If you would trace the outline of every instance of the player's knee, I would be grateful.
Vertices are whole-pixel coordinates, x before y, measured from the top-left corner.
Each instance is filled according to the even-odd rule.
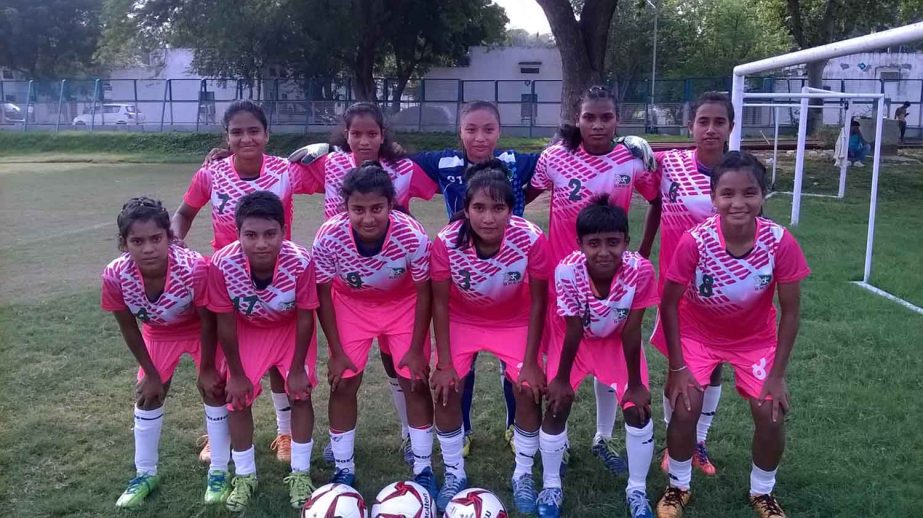
[[[308,408],[312,406],[312,401],[310,395],[308,395],[300,399],[296,400],[289,399],[290,406],[294,408],[296,407],[300,409]]]
[[[675,422],[677,426],[686,427],[694,427],[697,423],[700,416],[700,412],[693,411],[696,409],[689,410],[682,401],[677,401],[678,404],[674,406],[672,415],[670,419],[671,426]]]
[[[151,411],[156,410],[162,407],[163,403],[162,401],[154,402],[143,401],[139,398],[136,398],[135,406],[140,410],[147,411]]]
[[[634,406],[622,409],[626,424],[635,428],[644,428],[650,420],[650,416],[645,416],[639,407]]]

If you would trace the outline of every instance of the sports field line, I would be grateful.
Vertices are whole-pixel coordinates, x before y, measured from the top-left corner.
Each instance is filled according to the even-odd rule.
[[[44,236],[24,242],[20,242],[10,246],[0,247],[0,252],[5,252],[12,249],[30,245],[58,238],[81,233],[106,227],[113,225],[110,221],[89,226],[49,235]]]

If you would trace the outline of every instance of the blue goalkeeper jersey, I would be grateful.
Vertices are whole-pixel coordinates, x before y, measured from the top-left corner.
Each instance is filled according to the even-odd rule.
[[[455,212],[463,209],[465,191],[464,174],[467,169],[474,164],[468,161],[463,151],[450,149],[440,151],[422,152],[410,156],[439,186],[444,198],[447,214],[450,218]],[[509,170],[509,178],[514,188],[515,203],[513,214],[522,217],[525,206],[525,195],[540,155],[520,153],[509,151],[494,151],[495,157],[504,163]]]

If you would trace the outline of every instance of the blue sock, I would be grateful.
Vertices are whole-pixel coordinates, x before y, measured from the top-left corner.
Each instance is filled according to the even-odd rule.
[[[473,362],[471,370],[465,377],[462,398],[462,403],[463,425],[465,435],[472,434],[471,415],[471,409],[472,405],[475,379],[475,367]]]

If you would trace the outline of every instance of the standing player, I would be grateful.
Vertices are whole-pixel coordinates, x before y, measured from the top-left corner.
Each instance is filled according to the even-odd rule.
[[[285,208],[285,237],[290,239],[293,214],[292,194],[305,192],[297,170],[285,159],[264,154],[269,138],[266,116],[258,105],[248,100],[235,101],[228,108],[223,118],[230,155],[217,161],[207,161],[195,174],[180,206],[173,217],[171,226],[177,239],[184,240],[199,210],[210,202],[214,236],[212,242],[213,249],[217,251],[238,239],[235,221],[235,210],[242,197],[257,191],[271,191],[281,199]],[[277,436],[271,446],[280,462],[289,462],[291,458],[291,410],[285,390],[285,380],[276,368],[272,366],[270,373],[271,394],[277,421]],[[206,443],[199,457],[207,461],[210,446]]]
[[[658,265],[659,269],[658,290],[662,295],[665,278],[676,248],[683,233],[704,221],[714,213],[710,184],[713,169],[721,162],[729,136],[734,124],[734,108],[727,94],[706,91],[692,106],[689,128],[696,145],[695,149],[684,150],[676,149],[656,154],[660,195],[650,206],[646,217],[643,240],[638,253],[648,258],[659,226],[661,230]],[[721,396],[722,364],[717,364],[704,391],[702,410],[697,426],[697,440],[692,465],[710,477],[716,474],[716,468],[709,455],[706,442]],[[666,356],[667,346],[659,313],[650,343]],[[665,423],[669,425],[673,407],[664,392],[663,401]],[[669,452],[665,450],[661,466],[664,471],[668,471]]]
[[[274,367],[287,374],[286,385],[292,416],[292,433],[291,474],[285,478],[289,488],[291,506],[299,509],[314,489],[309,473],[314,419],[310,390],[316,383],[316,341],[313,310],[318,307],[314,274],[310,252],[283,237],[286,233],[285,210],[282,201],[271,192],[259,191],[240,198],[235,216],[239,240],[219,250],[213,257],[209,272],[209,309],[217,315],[218,338],[227,361],[228,375],[226,387],[232,450],[236,477],[232,480],[233,489],[225,503],[230,511],[243,511],[250,502],[257,485],[251,405],[261,391],[260,380],[267,370]]]
[[[476,354],[481,351],[490,352],[503,362],[506,377],[517,385],[513,443],[517,454],[512,482],[515,503],[520,512],[531,513],[535,511],[536,497],[532,475],[533,458],[539,447],[540,401],[545,382],[539,359],[539,347],[544,323],[550,267],[545,238],[538,226],[510,213],[515,199],[501,162],[495,160],[474,167],[468,180],[464,208],[457,219],[440,231],[434,244],[432,262],[433,292],[433,316],[438,358],[431,380],[436,402],[435,419],[446,472],[444,484],[437,498],[437,507],[443,511],[451,499],[468,485],[464,466],[462,416],[458,373],[469,373]]]
[[[798,330],[800,307],[800,281],[810,273],[803,254],[792,234],[776,223],[759,216],[768,187],[764,166],[754,156],[736,151],[727,154],[711,175],[711,198],[718,213],[684,234],[677,245],[663,290],[661,316],[669,351],[669,371],[666,390],[674,409],[667,433],[670,484],[657,506],[658,518],[681,517],[691,497],[690,486],[697,425],[702,407],[702,388],[718,363],[727,362],[733,366],[738,393],[749,401],[755,428],[752,447],[753,462],[750,478],[750,504],[762,518],[779,518],[785,516],[773,493],[776,471],[784,449],[784,416],[789,407],[785,375]],[[781,310],[777,331],[773,300],[776,289]]]
[[[230,491],[228,472],[230,448],[224,390],[215,357],[216,344],[213,315],[206,311],[206,262],[198,253],[170,243],[172,237],[169,214],[159,201],[139,196],[127,201],[118,217],[119,247],[124,253],[109,264],[102,274],[102,308],[114,314],[126,344],[139,364],[134,427],[136,476],[115,504],[122,508],[138,508],[161,481],[157,473],[158,449],[164,414],[163,406],[175,368],[184,354],[190,355],[198,368],[198,385],[203,397],[208,434],[213,446],[205,498],[207,504],[223,502]]]
[[[424,228],[410,216],[394,210],[395,188],[387,172],[377,162],[366,162],[348,173],[343,180],[340,193],[347,211],[336,215],[321,226],[313,244],[320,304],[319,317],[329,345],[328,378],[331,385],[329,404],[330,437],[336,468],[332,482],[353,485],[355,478],[354,447],[357,417],[357,396],[374,337],[389,344],[391,353],[398,361],[396,372],[407,403],[410,441],[413,455],[414,480],[424,486],[435,498],[436,484],[431,467],[433,436],[433,405],[426,381],[429,370],[429,327],[431,311],[431,294],[429,265],[431,245]]]
[[[616,100],[605,87],[595,86],[587,90],[582,97],[576,126],[566,125],[560,129],[562,141],[546,149],[542,154],[531,181],[532,192],[551,189],[551,204],[549,222],[549,236],[552,262],[556,264],[573,252],[578,242],[575,232],[578,213],[595,196],[607,194],[612,203],[629,213],[632,195],[635,190],[649,201],[657,197],[656,179],[643,160],[635,157],[635,152],[626,145],[614,143],[613,139],[618,125]],[[592,451],[614,474],[626,470],[625,462],[611,439],[618,403],[614,389],[594,380],[597,408],[597,431],[593,441]],[[552,317],[547,338],[558,343],[563,337],[564,329],[557,325],[561,320]]]
[[[646,479],[654,451],[647,368],[642,346],[641,327],[645,309],[658,303],[652,263],[635,252],[628,252],[629,232],[627,217],[623,209],[610,204],[608,195],[602,195],[581,210],[575,223],[579,250],[571,253],[557,267],[555,273],[557,318],[564,317],[566,331],[562,340],[549,343],[547,372],[550,379],[547,392],[548,405],[539,438],[543,462],[544,486],[538,498],[539,517],[559,518],[563,497],[560,468],[567,441],[566,425],[576,390],[586,376],[591,375],[607,386],[614,387],[624,413],[629,476],[626,491],[630,516],[634,518],[654,518],[646,492]]]

